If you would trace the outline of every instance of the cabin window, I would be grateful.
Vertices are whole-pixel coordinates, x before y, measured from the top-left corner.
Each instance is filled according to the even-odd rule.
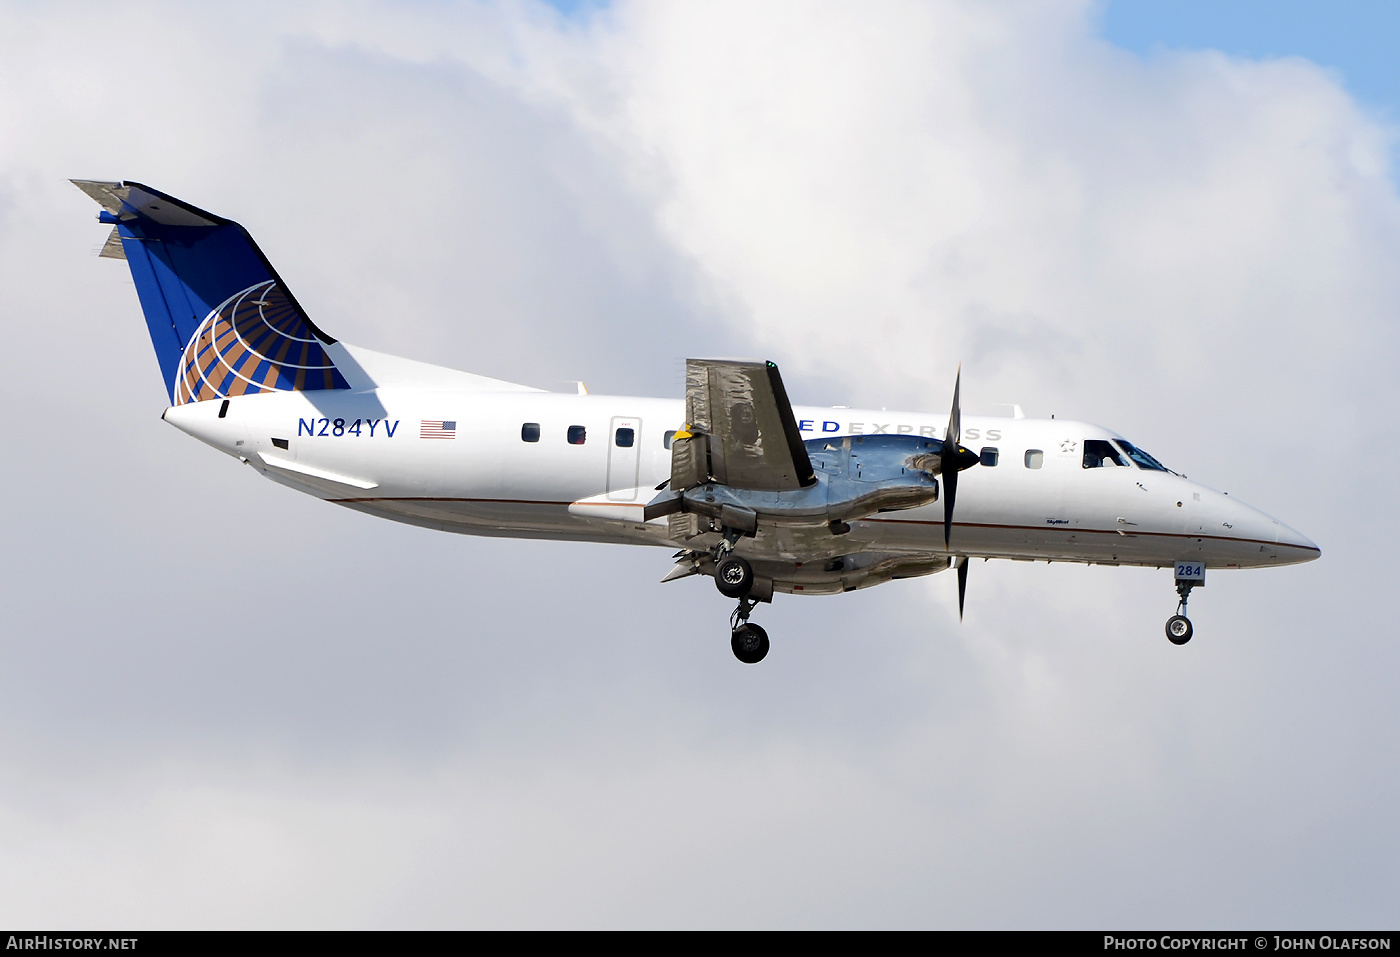
[[[567,437],[568,444],[581,445],[585,444],[586,438],[586,430],[584,426],[580,425],[573,425],[568,427]]]
[[[998,464],[999,458],[999,450],[995,447],[982,447],[980,455],[980,464],[985,467],[994,467]]]
[[[1024,460],[1025,467],[1029,469],[1040,469],[1043,464],[1044,454],[1042,450],[1034,449],[1025,451]]]
[[[1125,440],[1119,439],[1116,442],[1123,450],[1139,467],[1149,470],[1166,472],[1170,470],[1149,454],[1133,445]]]
[[[271,441],[274,447],[283,450],[289,450],[289,440],[282,438],[272,438]]]
[[[540,438],[540,424],[528,422],[522,425],[521,432],[521,437],[522,441],[532,443],[538,442]]]
[[[1083,443],[1083,450],[1082,467],[1086,469],[1105,467],[1126,467],[1127,463],[1119,452],[1108,440],[1086,439]]]
[[[663,445],[665,449],[670,450],[677,430],[666,430],[663,435]]]
[[[615,446],[622,448],[629,448],[633,446],[635,439],[635,433],[634,429],[626,427],[622,427],[615,430]]]

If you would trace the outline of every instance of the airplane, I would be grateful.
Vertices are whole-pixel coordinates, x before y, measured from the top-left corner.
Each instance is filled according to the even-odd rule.
[[[677,549],[665,581],[705,576],[738,605],[730,616],[731,650],[743,664],[759,663],[769,652],[770,638],[749,616],[776,594],[831,595],[956,568],[960,619],[964,610],[970,561],[977,558],[1173,568],[1178,604],[1165,629],[1171,643],[1183,646],[1194,635],[1186,608],[1192,589],[1204,585],[1206,569],[1265,567],[1315,560],[1321,549],[1302,534],[1231,496],[1190,481],[1114,431],[1076,420],[962,415],[959,367],[949,414],[792,405],[772,361],[688,359],[684,398],[649,398],[558,393],[371,351],[337,341],[313,322],[244,227],[138,182],[71,181],[101,206],[98,221],[113,226],[98,256],[127,260],[169,396],[162,420],[282,484],[338,505],[412,525],[472,535],[650,545]]]

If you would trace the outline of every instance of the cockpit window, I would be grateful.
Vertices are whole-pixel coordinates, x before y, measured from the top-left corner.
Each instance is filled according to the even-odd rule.
[[[1086,439],[1083,444],[1083,452],[1082,467],[1086,469],[1105,467],[1126,467],[1127,463],[1116,448],[1108,440]]]
[[[1117,439],[1116,442],[1123,450],[1139,467],[1149,470],[1169,472],[1170,470],[1149,454],[1123,439]]]

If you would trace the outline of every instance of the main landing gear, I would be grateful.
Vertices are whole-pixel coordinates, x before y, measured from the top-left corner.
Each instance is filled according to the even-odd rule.
[[[741,662],[747,664],[755,664],[763,660],[769,650],[770,644],[766,631],[760,626],[749,622],[748,618],[756,602],[744,596],[739,601],[739,605],[731,615],[731,648],[736,658]]]
[[[757,664],[767,655],[770,645],[768,635],[762,627],[749,622],[750,614],[758,602],[750,597],[755,581],[755,576],[751,565],[744,558],[730,554],[741,533],[726,529],[725,539],[716,546],[714,556],[716,563],[714,577],[717,589],[726,597],[738,599],[738,606],[731,615],[731,648],[736,658],[744,664]]]
[[[727,597],[742,599],[746,597],[752,589],[754,582],[754,573],[749,563],[741,557],[733,556],[723,559],[716,565],[715,580],[717,589]]]

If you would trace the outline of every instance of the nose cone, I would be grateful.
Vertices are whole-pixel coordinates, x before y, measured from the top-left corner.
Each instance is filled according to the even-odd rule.
[[[1257,509],[1227,496],[1221,496],[1229,501],[1229,517],[1224,525],[1249,554],[1247,560],[1241,563],[1247,565],[1266,566],[1293,564],[1314,560],[1321,556],[1320,548],[1304,535]]]
[[[1314,560],[1320,557],[1321,553],[1320,548],[1303,534],[1282,523],[1274,522],[1278,530],[1277,544],[1280,546],[1281,558],[1285,552],[1291,556],[1288,563],[1295,563]]]

